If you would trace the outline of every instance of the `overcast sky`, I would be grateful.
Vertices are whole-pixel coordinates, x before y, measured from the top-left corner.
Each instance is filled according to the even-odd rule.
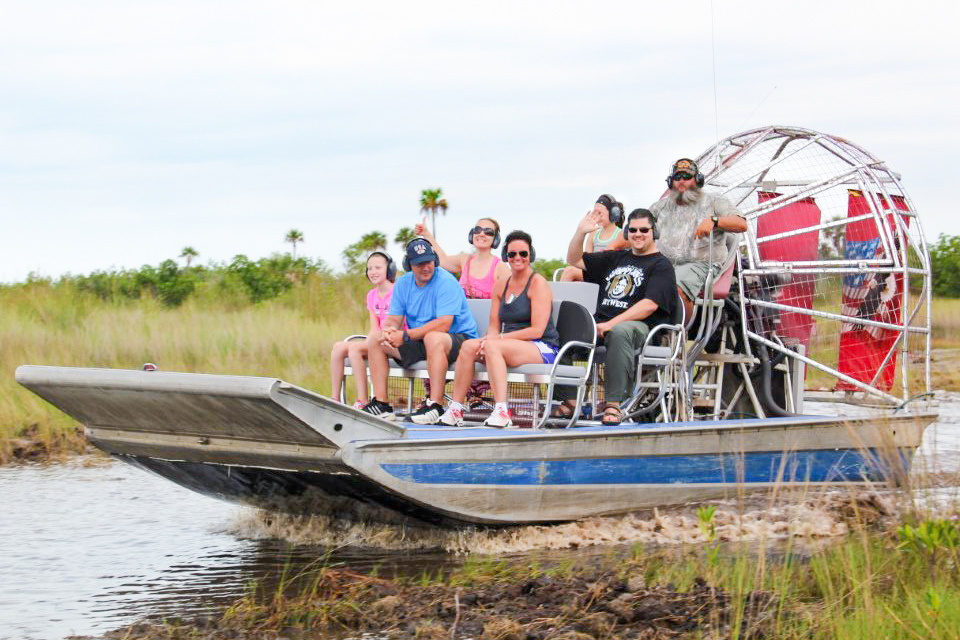
[[[192,245],[203,263],[290,250],[283,237],[294,227],[305,235],[299,252],[340,267],[342,248],[374,229],[388,235],[417,222],[421,189],[441,187],[451,207],[438,223],[440,243],[449,251],[466,250],[466,232],[479,216],[494,216],[505,228],[531,231],[541,257],[561,257],[578,219],[602,192],[614,193],[629,209],[655,201],[674,158],[702,153],[719,138],[769,124],[793,125],[839,135],[858,143],[900,173],[931,241],[940,233],[960,234],[956,208],[957,149],[960,138],[960,56],[955,45],[959,9],[955,2],[761,2],[692,0],[684,3],[623,1],[557,2],[296,2],[88,0],[0,0],[0,282],[22,281],[31,271],[47,276],[158,263]]]

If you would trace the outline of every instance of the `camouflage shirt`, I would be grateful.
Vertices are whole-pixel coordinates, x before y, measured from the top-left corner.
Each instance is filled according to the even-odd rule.
[[[702,192],[699,200],[693,203],[678,205],[675,200],[675,194],[670,192],[649,208],[656,218],[659,235],[656,248],[674,264],[691,262],[708,262],[710,256],[709,237],[694,239],[694,231],[701,221],[714,215],[721,216],[741,215],[727,198],[713,193]],[[713,264],[723,264],[727,256],[726,237],[727,232],[717,228],[713,233]]]

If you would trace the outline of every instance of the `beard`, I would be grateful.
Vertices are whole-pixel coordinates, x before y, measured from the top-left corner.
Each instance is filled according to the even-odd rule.
[[[679,191],[674,188],[670,190],[674,200],[677,205],[686,205],[693,204],[700,200],[702,193],[701,187],[693,186],[683,191]]]

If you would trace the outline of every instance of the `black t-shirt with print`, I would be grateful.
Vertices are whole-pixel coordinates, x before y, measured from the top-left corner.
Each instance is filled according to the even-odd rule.
[[[604,251],[583,254],[585,281],[600,285],[595,318],[598,322],[610,320],[641,300],[648,299],[658,304],[658,309],[643,321],[652,327],[664,323],[669,323],[677,298],[677,290],[674,269],[670,262],[659,252],[641,256],[634,255],[630,249],[615,251]]]

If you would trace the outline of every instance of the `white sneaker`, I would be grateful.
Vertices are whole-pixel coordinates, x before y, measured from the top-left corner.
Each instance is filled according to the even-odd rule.
[[[513,425],[509,412],[505,410],[496,408],[485,421],[483,425],[501,428],[512,427]]]
[[[411,421],[417,424],[424,425],[431,425],[436,424],[440,416],[443,411],[443,407],[438,403],[427,400],[417,411],[413,412],[410,416]]]
[[[453,409],[448,407],[443,414],[439,417],[438,424],[449,426],[454,426],[458,427],[463,426],[464,422],[463,417],[463,409]]]
[[[355,400],[355,401],[352,406],[353,409],[359,410],[363,410],[364,406],[367,404],[359,400]]]

